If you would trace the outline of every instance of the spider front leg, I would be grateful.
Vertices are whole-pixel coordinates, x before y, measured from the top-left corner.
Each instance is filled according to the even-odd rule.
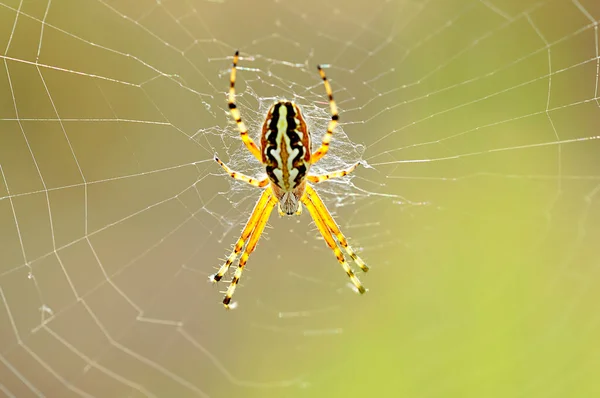
[[[311,155],[311,164],[313,164],[320,160],[328,151],[330,143],[332,139],[333,132],[338,123],[339,117],[337,106],[334,100],[332,91],[331,86],[321,66],[317,66],[320,76],[324,83],[325,89],[328,96],[329,103],[330,107],[330,111],[332,115],[328,125],[327,131],[323,137],[321,147]]]
[[[241,257],[237,268],[233,278],[227,290],[223,303],[226,309],[233,308],[233,305],[230,305],[231,299],[234,293],[236,286],[239,282],[244,268],[251,253],[253,252],[266,225],[270,215],[277,201],[275,197],[270,196],[259,218],[253,231],[252,231],[250,239]]]
[[[330,231],[322,214],[318,207],[314,204],[309,195],[305,192],[301,200],[306,207],[329,248],[333,251],[337,259],[359,293],[364,294],[366,290],[358,278],[354,273],[346,261],[342,252],[336,243],[331,231]]]
[[[241,115],[237,107],[235,99],[235,86],[237,65],[239,57],[239,51],[236,51],[233,60],[230,78],[230,87],[228,97],[228,106],[231,114],[240,132],[241,138],[247,148],[259,162],[262,162],[262,156],[258,147],[249,135],[248,130],[245,124],[242,120]]]
[[[268,203],[272,198],[272,192],[270,188],[266,188],[263,192],[256,204],[251,215],[246,224],[233,250],[223,265],[219,268],[218,272],[209,276],[209,280],[214,283],[219,282],[243,249],[244,245],[259,222],[264,213]]]
[[[233,178],[238,180],[243,181],[255,187],[259,187],[261,188],[267,186],[269,183],[268,177],[263,179],[261,181],[238,172],[232,170],[220,160],[216,154],[215,154],[214,158],[217,163]]]

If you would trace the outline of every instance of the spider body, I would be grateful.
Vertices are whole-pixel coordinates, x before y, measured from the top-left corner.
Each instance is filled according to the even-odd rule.
[[[233,250],[225,262],[216,273],[209,277],[212,282],[219,282],[241,253],[239,263],[223,300],[225,308],[232,308],[231,299],[250,255],[255,248],[273,209],[277,205],[281,215],[300,214],[304,204],[328,247],[333,251],[338,261],[350,279],[358,293],[366,293],[365,289],[346,261],[342,248],[364,272],[368,271],[367,265],[353,250],[318,194],[311,185],[333,178],[342,177],[349,174],[357,167],[358,163],[347,169],[320,175],[309,175],[310,166],[319,161],[328,151],[333,132],[338,122],[338,113],[330,85],[323,70],[318,65],[318,70],[323,82],[328,96],[330,109],[332,115],[320,146],[315,152],[311,152],[311,136],[300,109],[295,103],[288,101],[278,101],[270,107],[263,124],[259,148],[249,135],[235,101],[235,82],[239,52],[236,52],[233,59],[228,100],[229,110],[239,129],[241,138],[246,147],[258,161],[264,165],[267,177],[260,180],[232,170],[215,155],[215,159],[224,170],[232,177],[259,188],[263,188],[263,192],[255,206]]]
[[[269,110],[262,129],[261,144],[262,161],[265,165],[267,175],[274,193],[278,201],[280,214],[292,215],[298,213],[300,208],[300,199],[304,193],[306,176],[310,167],[311,149],[310,151],[311,137],[299,107],[295,103],[287,101],[277,101]]]

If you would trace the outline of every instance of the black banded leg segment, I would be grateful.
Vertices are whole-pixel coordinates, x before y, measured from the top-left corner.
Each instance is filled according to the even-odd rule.
[[[234,249],[228,257],[225,263],[221,266],[217,272],[209,277],[210,280],[215,283],[221,280],[223,276],[228,270],[231,265],[242,251],[243,248],[247,240],[263,215],[267,205],[272,197],[272,192],[270,186],[263,191],[263,192],[256,204],[251,215],[246,224],[242,232],[240,237],[236,243]]]
[[[228,99],[228,106],[231,114],[240,132],[241,138],[247,148],[258,161],[262,163],[262,156],[259,149],[255,143],[250,137],[246,126],[242,119],[235,100],[235,86],[237,66],[239,55],[239,51],[236,51],[233,61],[230,78],[230,85]]]
[[[250,255],[254,250],[267,223],[270,215],[277,201],[275,197],[270,196],[258,221],[251,235],[247,245],[240,259],[238,267],[230,284],[227,290],[223,303],[226,309],[232,308],[230,304],[232,296],[241,277],[244,268]]]
[[[334,253],[338,261],[344,270],[359,293],[364,294],[366,290],[358,278],[354,273],[346,261],[342,252],[336,243],[331,232],[328,228],[322,215],[317,208],[308,195],[305,194],[301,199],[302,203],[305,205],[317,227],[324,239],[326,244]]]
[[[243,181],[255,187],[263,188],[269,184],[268,178],[264,178],[263,180],[259,180],[255,178],[250,177],[238,172],[231,169],[219,159],[217,155],[215,154],[214,158],[217,163],[233,178],[238,180]]]
[[[313,164],[320,160],[328,151],[330,143],[332,139],[333,132],[338,123],[339,117],[337,106],[333,97],[332,89],[330,84],[321,66],[317,66],[320,76],[324,83],[325,88],[328,98],[330,107],[330,111],[332,115],[331,119],[329,122],[327,130],[323,137],[322,143],[318,150],[311,155],[311,164]]]
[[[308,181],[316,184],[325,181],[329,179],[343,177],[353,172],[360,163],[357,163],[347,169],[335,171],[321,175],[308,175],[307,178]]]
[[[305,196],[306,195],[317,209],[319,213],[322,217],[327,227],[335,236],[340,244],[357,265],[361,268],[363,272],[367,272],[369,268],[365,263],[354,251],[348,243],[346,238],[341,231],[339,227],[327,209],[317,192],[307,183]]]

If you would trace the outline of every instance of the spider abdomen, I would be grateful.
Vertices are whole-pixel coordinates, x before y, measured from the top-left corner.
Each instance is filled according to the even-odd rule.
[[[269,110],[262,129],[261,145],[263,162],[266,166],[266,172],[269,178],[275,194],[280,202],[280,209],[287,214],[293,214],[298,211],[299,200],[304,190],[305,178],[310,167],[311,152],[310,147],[310,136],[300,110],[295,103],[287,101],[277,101]]]

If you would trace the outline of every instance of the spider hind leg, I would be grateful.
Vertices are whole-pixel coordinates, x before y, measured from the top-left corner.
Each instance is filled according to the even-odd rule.
[[[242,232],[240,237],[236,243],[233,250],[228,257],[226,261],[219,269],[216,273],[209,276],[209,280],[214,283],[219,282],[239,255],[262,217],[263,217],[268,204],[272,197],[272,192],[270,188],[267,188],[262,194],[255,206],[252,213],[247,222]]]
[[[276,198],[271,195],[265,205],[261,215],[257,222],[255,227],[251,234],[249,241],[241,257],[233,278],[226,292],[223,302],[226,309],[230,309],[235,308],[235,303],[231,303],[232,297],[238,284],[245,266],[250,255],[254,250],[266,225],[270,215],[277,201]]]
[[[305,194],[302,199],[302,203],[306,206],[317,227],[324,239],[326,244],[334,253],[338,261],[350,279],[354,287],[358,293],[363,294],[367,291],[364,287],[347,262],[342,252],[338,246],[333,236],[332,232],[327,225],[325,218],[318,206],[316,206],[311,197],[307,194]]]
[[[334,235],[342,247],[346,252],[361,269],[363,272],[367,272],[369,268],[365,262],[357,255],[349,244],[346,237],[341,231],[339,227],[327,209],[321,198],[311,185],[306,185],[306,194],[310,200],[311,203],[316,207],[317,211],[321,216],[326,225],[327,229]]]

